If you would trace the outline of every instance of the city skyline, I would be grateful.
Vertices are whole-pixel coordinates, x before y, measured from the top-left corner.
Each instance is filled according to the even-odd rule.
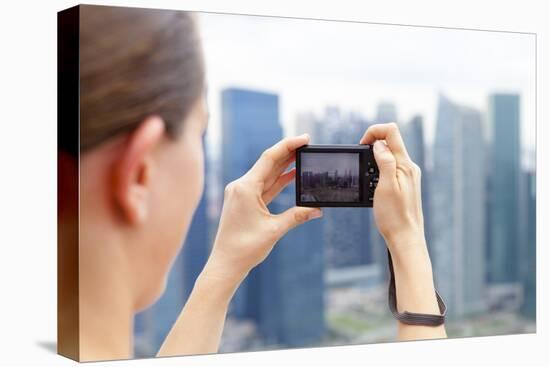
[[[440,96],[437,133],[433,148],[435,160],[432,168],[423,167],[422,198],[425,220],[425,230],[437,288],[448,305],[450,325],[481,317],[481,323],[495,312],[504,312],[508,332],[515,330],[531,330],[530,322],[535,318],[536,280],[532,270],[535,264],[535,173],[518,166],[519,144],[513,149],[506,149],[517,137],[516,128],[520,122],[517,116],[498,112],[504,109],[516,109],[521,96],[494,94],[490,97],[498,102],[492,115],[495,136],[510,136],[495,143],[485,141],[479,133],[482,112]],[[379,233],[371,210],[364,208],[325,208],[323,219],[296,228],[283,237],[265,261],[252,271],[233,299],[228,318],[229,327],[224,332],[223,346],[229,350],[284,346],[329,345],[335,330],[349,331],[349,322],[341,320],[356,317],[359,323],[365,315],[334,302],[325,302],[341,292],[356,292],[357,296],[372,299],[365,307],[374,312],[382,330],[394,322],[385,304],[375,295],[386,291],[387,271],[387,255],[385,243]],[[247,172],[262,152],[282,137],[278,95],[241,88],[223,90],[224,112],[224,152],[222,162],[208,159],[206,189],[182,252],[176,260],[168,280],[167,290],[158,303],[136,317],[135,331],[137,355],[149,356],[157,349],[184,303],[193,281],[208,253],[221,206],[223,186]],[[340,145],[373,123],[358,114],[332,107],[326,109],[324,115],[306,114],[296,121],[296,130],[310,130],[314,142]],[[512,198],[522,214],[516,225],[516,244],[496,247],[489,240],[506,225],[496,224],[491,208],[506,194],[506,188],[492,191],[491,181],[500,170],[506,172],[511,163],[518,171],[518,195]],[[400,125],[410,156],[424,167],[429,146],[424,139],[424,119],[416,115],[412,120]],[[294,189],[292,184],[270,206],[270,211],[280,212],[294,204]],[[489,276],[494,263],[502,270],[510,261],[514,261],[515,275],[503,283]],[[377,111],[379,120],[393,119],[399,106],[386,102]],[[449,335],[491,335],[480,331],[463,331],[459,334],[451,328]],[[344,177],[351,172],[346,167],[338,169],[338,177]],[[214,201],[217,208],[213,213],[206,210]],[[490,158],[501,155],[500,164]],[[504,254],[494,258],[496,248]],[[350,305],[358,300],[353,296]]]

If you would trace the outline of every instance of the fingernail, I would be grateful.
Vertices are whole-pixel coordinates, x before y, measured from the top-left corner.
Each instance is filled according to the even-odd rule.
[[[310,220],[322,217],[323,214],[320,208],[309,213],[308,218],[308,220]]]
[[[376,152],[383,152],[387,150],[389,150],[388,149],[385,143],[379,140],[378,140],[374,143],[373,150]]]
[[[302,134],[300,137],[303,137],[307,139],[308,141],[309,139],[309,134],[307,133]]]

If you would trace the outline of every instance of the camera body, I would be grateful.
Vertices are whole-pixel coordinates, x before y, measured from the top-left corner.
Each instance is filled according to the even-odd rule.
[[[379,172],[372,149],[372,145],[306,145],[296,150],[296,205],[311,207],[372,207],[375,189],[379,179]]]

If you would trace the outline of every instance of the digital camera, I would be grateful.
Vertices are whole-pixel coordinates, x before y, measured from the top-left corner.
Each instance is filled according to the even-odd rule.
[[[296,153],[296,205],[311,207],[373,207],[374,194],[379,178],[379,173],[372,149],[372,145],[307,145],[298,149]]]

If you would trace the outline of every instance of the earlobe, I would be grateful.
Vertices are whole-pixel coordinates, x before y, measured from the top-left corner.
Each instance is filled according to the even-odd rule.
[[[144,222],[147,218],[150,202],[149,204],[151,178],[154,161],[152,154],[154,149],[162,140],[164,132],[164,122],[159,116],[152,116],[147,118],[140,124],[136,130],[132,132],[124,143],[120,151],[118,159],[114,167],[114,192],[115,200],[119,208],[124,220],[131,224],[136,224]]]

